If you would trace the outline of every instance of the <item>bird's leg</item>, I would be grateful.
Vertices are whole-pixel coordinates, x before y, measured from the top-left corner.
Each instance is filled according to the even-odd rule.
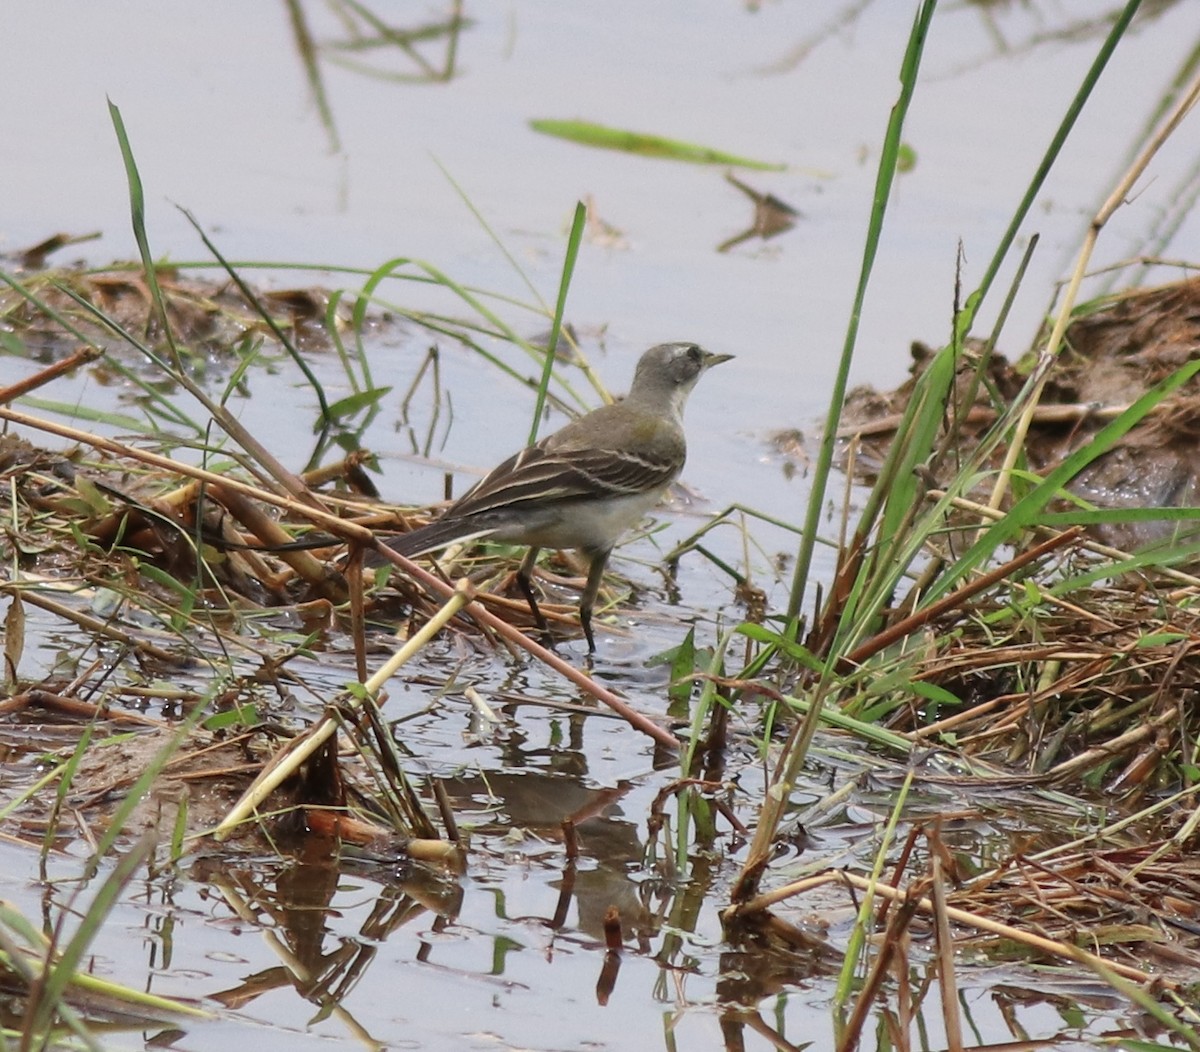
[[[518,586],[529,604],[532,615],[539,630],[544,633],[548,632],[548,626],[538,607],[532,584],[532,574],[540,548],[530,546],[517,572],[516,578]]]
[[[594,604],[601,586],[604,572],[611,548],[592,554],[586,584],[580,602],[580,619],[584,634],[588,644],[589,654],[595,653],[596,649],[591,623]]]

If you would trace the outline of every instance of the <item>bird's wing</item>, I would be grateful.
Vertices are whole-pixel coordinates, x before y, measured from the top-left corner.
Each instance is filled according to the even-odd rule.
[[[524,450],[499,465],[434,522],[403,535],[385,539],[384,543],[402,554],[411,557],[457,542],[494,534],[505,521],[504,511],[539,506],[547,512],[557,503],[656,493],[666,488],[679,473],[679,458],[629,454],[599,449],[557,449],[542,443]],[[381,561],[369,557],[368,566]]]
[[[462,518],[529,501],[548,502],[580,500],[631,495],[662,490],[678,475],[679,462],[676,457],[628,453],[601,449],[569,449],[549,448],[541,443],[524,450],[495,468],[446,513],[447,517]]]

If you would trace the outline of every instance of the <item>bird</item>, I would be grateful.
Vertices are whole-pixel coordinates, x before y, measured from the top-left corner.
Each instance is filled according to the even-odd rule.
[[[500,463],[433,522],[404,534],[379,539],[385,546],[410,559],[455,543],[484,539],[529,547],[517,574],[517,582],[540,628],[546,629],[533,592],[531,576],[540,549],[577,549],[588,561],[588,572],[578,611],[589,654],[596,653],[591,617],[609,555],[620,537],[654,507],[683,470],[687,453],[682,414],[689,394],[705,371],[735,356],[712,353],[691,342],[673,342],[653,346],[640,357],[628,395],[621,401],[595,409]]]

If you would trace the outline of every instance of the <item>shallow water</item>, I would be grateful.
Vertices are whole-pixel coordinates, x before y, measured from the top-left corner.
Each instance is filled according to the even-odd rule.
[[[152,250],[176,260],[206,258],[175,202],[191,210],[229,258],[373,268],[395,255],[426,258],[460,281],[530,300],[528,290],[456,194],[443,166],[495,230],[544,298],[553,300],[571,208],[583,196],[615,231],[587,237],[567,312],[610,387],[620,391],[644,345],[684,337],[739,357],[699,388],[690,406],[688,484],[699,495],[695,511],[676,510],[662,539],[632,544],[618,564],[652,601],[622,608],[601,642],[603,674],[653,713],[666,705],[646,658],[679,641],[679,621],[696,621],[701,645],[741,614],[726,578],[696,556],[683,560],[676,605],[658,599],[657,554],[722,506],[737,501],[798,523],[807,484],[767,442],[768,432],[795,426],[812,436],[831,388],[858,265],[877,157],[911,15],[907,4],[555,4],[530,0],[468,6],[449,82],[414,82],[412,58],[395,47],[356,55],[376,72],[341,66],[344,6],[294,4],[313,38],[330,121],[322,122],[286,5],[112,3],[59,9],[23,0],[5,6],[5,83],[14,102],[0,150],[0,250],[20,248],[59,230],[105,234],[63,254],[96,263],[133,255],[125,180],[104,97],[121,107],[146,186]],[[461,697],[437,700],[428,674],[397,681],[387,711],[428,773],[446,778],[474,847],[462,888],[399,883],[389,874],[296,862],[199,860],[179,876],[132,886],[96,944],[96,971],[160,993],[217,999],[229,1014],[188,1030],[174,1047],[338,1047],[638,1049],[768,1047],[768,1025],[797,1045],[831,1048],[833,974],[766,969],[721,941],[717,913],[742,846],[725,840],[717,863],[697,859],[691,885],[648,858],[646,815],[673,771],[659,768],[652,747],[619,722],[510,704],[498,729],[481,728]],[[888,387],[904,376],[909,340],[947,337],[959,240],[968,290],[976,280],[1103,31],[1092,1],[1049,4],[947,4],[936,17],[905,138],[917,152],[915,169],[899,178],[861,331],[854,378]],[[1117,52],[1027,227],[1043,237],[1000,349],[1018,355],[1032,337],[1085,224],[1196,38],[1190,5],[1156,4]],[[1128,1026],[1127,1010],[1078,979],[1041,978],[1013,964],[964,975],[962,1002],[981,1043],[1031,1037],[1066,1049]],[[790,232],[716,251],[750,221],[749,203],[720,170],[589,149],[536,134],[529,119],[574,117],[680,138],[787,165],[786,172],[739,172],[739,178],[804,213]],[[434,453],[468,474],[523,443],[530,399],[453,346],[442,357],[454,410],[438,423]],[[1100,265],[1150,250],[1146,235],[1185,194],[1192,154],[1186,134],[1170,144],[1102,242]],[[301,463],[311,447],[312,396],[288,374],[250,376],[238,414]],[[818,825],[804,857],[864,865],[896,784],[885,781]],[[362,441],[383,454],[387,496],[416,502],[441,496],[441,471],[416,461],[393,402]],[[489,697],[572,698],[557,681],[445,642],[433,672],[465,675]],[[747,567],[736,529],[718,531],[711,545],[781,604],[786,588],[771,560],[794,545],[786,533],[756,526]],[[2,894],[35,918],[66,903],[67,887],[40,888],[33,852],[4,847]],[[376,380],[403,392],[430,337],[407,329],[372,346]],[[595,995],[604,957],[598,919],[614,903],[624,918],[628,949],[606,1006]],[[826,890],[796,904],[796,913],[843,947],[851,904]],[[815,765],[796,793],[800,807],[877,761],[867,756]],[[1004,853],[1014,829],[986,811],[955,846],[970,857]],[[759,783],[747,713],[729,766],[751,793]],[[569,897],[560,823],[586,813]],[[1190,210],[1159,253],[1186,257],[1200,232]],[[56,398],[109,404],[112,394],[86,373]],[[942,1047],[936,988],[923,1001],[924,1047]],[[300,665],[308,682],[334,692],[346,669]],[[277,286],[329,279],[270,269]],[[337,365],[318,356],[316,366],[337,397]],[[26,363],[0,357],[0,381],[22,374]],[[445,41],[418,45],[430,62],[445,59]],[[1022,821],[1053,829],[1026,801]],[[526,336],[544,326],[513,310]],[[426,22],[449,10],[430,6],[412,16]],[[45,639],[46,665],[63,641]],[[71,856],[52,875],[74,873]]]
[[[587,718],[563,727],[561,717],[523,709],[491,740],[455,749],[454,738],[470,739],[469,714],[452,700],[407,728],[404,738],[444,777],[472,846],[469,871],[459,884],[419,874],[407,878],[383,865],[330,865],[328,860],[225,859],[206,847],[175,876],[135,880],[92,946],[93,971],[166,995],[226,1006],[221,1020],[179,1024],[188,1034],[177,1047],[218,1048],[228,1040],[270,1049],[305,1047],[311,1041],[437,1049],[727,1047],[730,1033],[773,1030],[788,1040],[824,1049],[834,1042],[829,1008],[839,948],[848,935],[855,910],[848,896],[826,889],[795,900],[780,912],[830,948],[828,955],[772,955],[753,945],[740,948],[723,943],[716,912],[734,867],[697,857],[687,882],[647,860],[645,817],[669,770],[652,775],[648,758],[620,723]],[[1087,981],[1000,964],[971,968],[966,954],[959,975],[964,1012],[975,1030],[995,1041],[1022,1032],[1065,1049],[1128,1025],[1120,1006]],[[848,808],[812,825],[805,859],[841,864],[869,853],[891,803],[881,794],[865,793]],[[2,892],[32,916],[58,914],[74,882],[38,888],[14,880],[31,856],[7,849]],[[1002,826],[981,817],[947,832],[947,843],[967,856],[1006,849]],[[606,959],[600,916],[613,905],[620,910],[626,946],[605,998],[596,991]],[[942,1047],[936,984],[918,1008],[931,1048]],[[578,816],[579,857],[573,865],[564,860],[560,823],[569,813]],[[797,797],[821,797],[834,771],[815,768]],[[1042,821],[1052,828],[1061,813],[1024,807],[1023,836]],[[71,858],[51,860],[48,877],[68,877],[79,865]],[[946,793],[924,807],[961,808],[964,798]],[[749,783],[755,773],[736,751],[730,766]],[[783,880],[795,859],[784,856],[775,866]]]

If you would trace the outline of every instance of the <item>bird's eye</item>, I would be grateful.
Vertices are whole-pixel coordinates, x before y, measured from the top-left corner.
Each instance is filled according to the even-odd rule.
[[[702,350],[697,344],[690,344],[686,351],[687,356],[695,363],[699,363],[702,359]]]

